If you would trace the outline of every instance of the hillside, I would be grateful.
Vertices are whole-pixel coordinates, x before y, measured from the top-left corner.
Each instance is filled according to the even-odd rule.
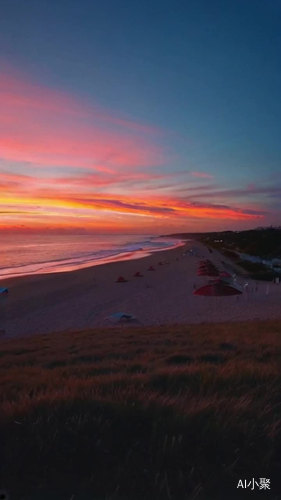
[[[142,328],[118,328],[57,334],[1,341],[0,369],[2,385],[1,402],[1,441],[5,458],[1,465],[1,484],[10,494],[11,499],[32,500],[44,499],[63,500],[151,500],[213,500],[242,498],[237,488],[238,479],[271,478],[270,498],[278,500],[280,491],[281,425],[280,392],[281,323],[277,321],[227,324]]]

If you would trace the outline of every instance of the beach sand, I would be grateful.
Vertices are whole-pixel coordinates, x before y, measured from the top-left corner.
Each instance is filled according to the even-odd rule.
[[[234,264],[214,250],[211,255],[205,246],[195,241],[188,241],[184,247],[158,252],[138,260],[121,261],[70,272],[63,273],[28,276],[1,281],[1,286],[9,287],[9,295],[0,302],[0,330],[5,329],[5,337],[11,337],[69,330],[77,330],[99,326],[111,326],[108,316],[117,312],[124,312],[134,315],[140,322],[129,324],[158,325],[232,321],[281,318],[281,285],[263,282],[254,283],[249,280],[245,291],[241,296],[225,297],[202,297],[193,295],[194,286],[198,287],[207,283],[208,278],[197,276],[198,261],[203,258],[209,258],[222,270],[229,270]],[[184,252],[196,246],[197,252],[196,257]],[[123,284],[115,282],[120,274],[129,281]],[[145,276],[141,278],[133,277],[137,271]],[[240,277],[238,281],[244,286],[246,280]],[[147,271],[151,265],[155,267],[155,271]],[[159,261],[168,262],[158,266]]]

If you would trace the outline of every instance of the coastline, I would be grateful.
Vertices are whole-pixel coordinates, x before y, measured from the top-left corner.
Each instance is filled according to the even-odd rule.
[[[71,255],[57,258],[52,260],[28,262],[20,265],[15,265],[11,267],[0,268],[0,284],[5,280],[27,276],[60,273],[70,272],[120,261],[133,260],[138,260],[155,253],[167,250],[171,250],[185,245],[183,239],[165,237],[169,240],[174,240],[174,244],[166,246],[148,247],[132,249],[136,244],[129,245],[130,249],[126,249],[127,245],[112,253],[106,256],[101,256],[97,257],[98,252],[89,253],[77,255]],[[140,242],[138,246],[142,244],[142,242],[145,247],[146,241]],[[109,253],[111,251],[109,247],[108,249]],[[152,242],[153,238],[149,240]]]
[[[184,246],[152,253],[144,258],[133,260],[123,260],[68,272],[25,276],[7,279],[3,283],[9,290],[9,295],[1,303],[0,327],[5,330],[5,338],[98,327],[112,327],[108,317],[116,312],[124,312],[135,316],[139,322],[135,324],[149,326],[214,322],[223,322],[260,319],[277,319],[281,317],[280,305],[281,295],[281,286],[259,282],[255,291],[255,283],[248,280],[247,291],[239,297],[198,297],[193,295],[193,288],[205,284],[206,278],[197,277],[197,266],[200,258],[210,258],[223,270],[222,260],[227,264],[227,259],[215,251],[211,256],[207,248],[197,241],[187,241]],[[196,257],[184,252],[193,246],[198,249]],[[120,274],[128,281],[124,283],[115,283]],[[144,275],[140,278],[134,277],[137,271]],[[154,266],[155,271],[148,271],[149,266]],[[158,262],[167,262],[161,266]]]

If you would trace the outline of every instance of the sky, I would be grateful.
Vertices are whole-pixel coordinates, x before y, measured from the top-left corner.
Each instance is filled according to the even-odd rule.
[[[107,0],[100,2],[89,0],[1,0],[0,33],[0,231],[31,232],[163,233],[242,229],[281,224],[281,96],[281,0],[275,0],[160,0]]]

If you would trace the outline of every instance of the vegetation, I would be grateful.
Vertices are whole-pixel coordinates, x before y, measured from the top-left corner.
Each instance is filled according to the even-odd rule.
[[[239,259],[239,265],[248,271],[252,273],[266,272],[269,269],[265,265],[261,263],[257,263],[241,259],[240,261]]]
[[[10,499],[33,500],[151,500],[209,500],[253,498],[254,492],[237,490],[238,479],[271,478],[271,491],[263,494],[275,500],[280,499],[281,425],[280,395],[281,321],[261,322],[143,328],[122,327],[110,329],[57,334],[2,341],[0,357],[1,390],[1,484],[10,494]]]
[[[210,245],[210,243],[217,248],[223,248],[255,256],[259,256],[264,259],[281,258],[281,228],[268,227],[270,228],[265,228],[243,231],[229,231],[214,233],[206,233],[205,235],[201,235],[202,241],[207,241]]]
[[[257,263],[241,259],[236,262],[237,264],[248,272],[251,279],[258,280],[270,281],[274,280],[275,277],[279,276],[279,274],[269,268],[265,265],[261,263]]]
[[[255,256],[259,256],[265,259],[281,258],[281,227],[267,227],[241,231],[227,231],[203,233],[184,233],[169,235],[185,238],[196,238],[200,240],[208,246],[212,246],[220,251],[228,251],[232,253],[231,258],[237,257],[236,252],[244,253]]]
[[[218,250],[220,250],[222,254],[228,258],[232,259],[232,260],[237,262],[239,259],[239,255],[235,252],[234,251],[223,248],[222,248]]]
[[[188,238],[194,238],[199,240],[207,246],[211,253],[213,248],[217,250],[226,257],[232,260],[234,264],[238,266],[237,271],[243,273],[243,269],[247,272],[249,279],[271,281],[277,277],[281,278],[281,227],[270,227],[268,228],[260,228],[252,230],[242,231],[229,231],[206,233],[193,233],[178,234],[177,237]],[[262,263],[253,263],[240,258],[240,253],[244,253],[252,256],[256,256],[266,260],[277,259],[274,269]]]

